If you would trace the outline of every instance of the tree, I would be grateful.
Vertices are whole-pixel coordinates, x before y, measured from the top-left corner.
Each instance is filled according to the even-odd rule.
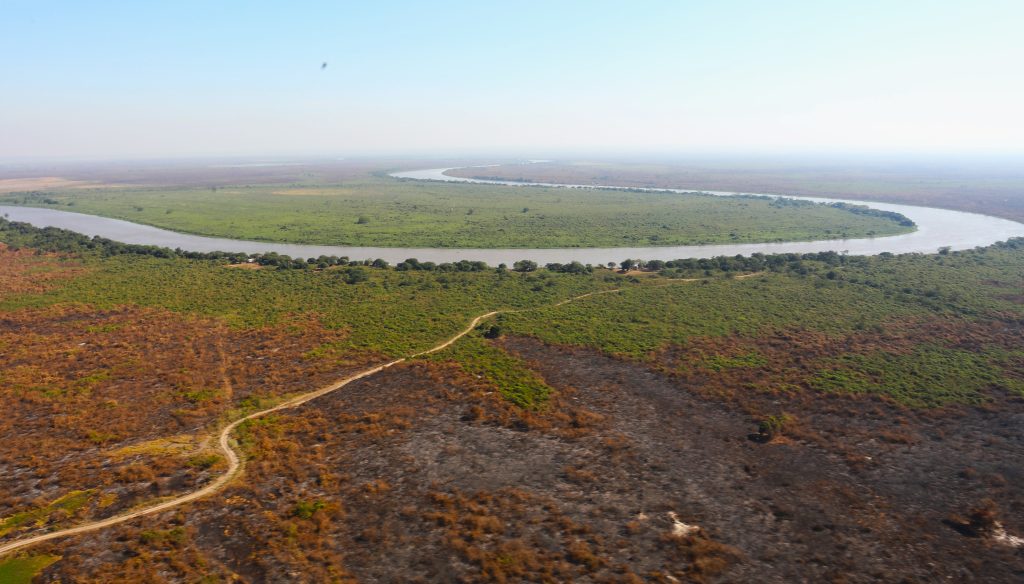
[[[622,271],[629,271],[637,265],[637,261],[630,259],[625,259],[620,264]]]
[[[531,260],[521,260],[514,263],[513,266],[514,271],[521,272],[531,272],[537,270],[538,264]]]
[[[348,268],[345,273],[345,282],[349,284],[355,284],[367,281],[369,277],[365,269],[357,267],[353,268]]]
[[[580,274],[591,273],[594,268],[590,265],[584,265],[577,261],[574,261],[568,264],[552,263],[546,264],[545,268],[550,271],[554,272],[563,273]]]

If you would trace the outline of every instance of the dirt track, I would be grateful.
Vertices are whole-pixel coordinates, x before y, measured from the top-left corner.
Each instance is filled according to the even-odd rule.
[[[273,407],[253,413],[232,422],[222,429],[218,438],[219,449],[228,462],[228,469],[212,482],[195,491],[146,507],[104,519],[73,527],[9,542],[0,546],[0,556],[24,548],[50,540],[94,531],[129,521],[133,519],[165,511],[205,497],[221,490],[240,473],[244,465],[237,451],[232,447],[231,434],[243,422],[264,416],[273,412],[296,407],[337,390],[353,382],[367,377],[411,359],[443,350],[470,332],[482,321],[507,311],[492,311],[473,318],[465,329],[432,348],[367,369],[319,389],[299,395]],[[587,293],[558,302],[555,307],[598,294],[615,293],[617,289]]]

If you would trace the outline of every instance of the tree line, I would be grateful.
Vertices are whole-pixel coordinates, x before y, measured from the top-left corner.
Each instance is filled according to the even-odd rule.
[[[254,254],[221,251],[199,252],[148,245],[122,243],[98,236],[91,237],[65,229],[50,227],[36,227],[28,223],[16,222],[0,217],[0,240],[13,249],[25,247],[42,251],[72,253],[94,253],[104,257],[120,255],[138,255],[169,259],[176,258],[216,261],[226,263],[250,263],[282,269],[324,269],[336,266],[383,268],[393,268],[383,259],[353,260],[347,257],[321,255],[316,258],[300,259],[273,252]],[[753,254],[694,259],[656,260],[626,259],[620,262],[596,266],[575,261],[568,263],[548,263],[543,267],[550,272],[573,274],[591,274],[597,269],[618,270],[624,274],[635,270],[659,273],[664,276],[715,272],[804,271],[803,261],[820,262],[832,267],[846,264],[853,259],[834,250],[814,253]],[[492,269],[486,262],[466,260],[438,263],[409,258],[392,267],[397,271],[480,272]],[[523,259],[514,263],[510,270],[521,273],[534,272],[540,268],[538,262]],[[1017,249],[1024,246],[1024,238],[1015,238],[994,246]],[[495,269],[499,272],[510,271],[506,264],[501,264]],[[880,257],[892,257],[892,253],[881,253]],[[946,247],[940,253],[949,254]],[[360,275],[353,275],[355,279],[361,280]]]

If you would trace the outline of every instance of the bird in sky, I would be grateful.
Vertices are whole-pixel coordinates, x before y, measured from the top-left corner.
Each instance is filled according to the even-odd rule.
[[[321,70],[323,70],[327,68],[328,64],[327,62],[323,62],[321,66]]]

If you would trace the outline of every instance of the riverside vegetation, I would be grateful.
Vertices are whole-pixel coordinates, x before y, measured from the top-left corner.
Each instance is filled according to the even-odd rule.
[[[464,423],[542,432],[556,440],[614,439],[599,429],[617,414],[572,406],[573,391],[544,360],[562,361],[553,348],[587,348],[612,357],[634,376],[660,375],[703,399],[734,404],[748,416],[750,432],[771,420],[772,440],[789,437],[840,448],[805,424],[816,405],[879,403],[896,412],[946,412],[962,407],[999,408],[1024,396],[1024,353],[1019,345],[1024,317],[1024,241],[1016,240],[977,250],[926,255],[850,257],[832,253],[650,262],[628,260],[613,268],[571,265],[491,267],[474,262],[437,266],[408,260],[398,267],[326,257],[303,262],[281,257],[177,253],[0,221],[0,390],[8,408],[2,425],[0,541],[105,516],[206,483],[224,462],[210,456],[203,439],[219,424],[367,365],[425,349],[458,330],[472,317],[491,310],[510,309],[455,345],[394,372],[404,381],[381,394],[391,404],[378,411],[342,410],[339,429],[316,428],[315,402],[303,409],[313,422],[286,414],[245,424],[238,435],[255,464],[243,490],[225,493],[218,501],[263,499],[275,475],[319,487],[266,511],[264,528],[290,530],[295,548],[273,548],[274,563],[329,577],[330,569],[360,566],[357,550],[348,559],[311,552],[339,521],[375,522],[343,504],[357,496],[399,510],[403,489],[386,482],[353,483],[346,497],[324,494],[351,479],[291,466],[287,459],[298,452],[292,437],[309,432],[331,442],[343,433],[370,449],[419,425],[416,399],[441,416],[445,400],[472,400]],[[607,540],[579,534],[540,556],[503,536],[496,519],[541,496],[541,491],[484,491],[473,493],[433,492],[424,530],[442,524],[446,551],[499,582],[502,574],[550,574],[553,579],[616,572]],[[128,555],[105,555],[89,569],[93,579],[145,577],[170,571],[182,579],[246,567],[215,562],[201,534],[161,515],[117,530]],[[679,577],[699,578],[743,563],[731,549],[707,534],[651,550],[651,559],[678,557]],[[88,542],[67,540],[0,561],[0,573],[76,574]],[[877,431],[887,444],[908,444],[918,440],[897,426]],[[562,300],[597,290],[608,292],[597,299],[555,306]],[[381,545],[383,534],[366,531],[352,546]],[[1020,503],[1018,493],[1004,489],[995,493],[1005,508]],[[593,472],[581,464],[566,472],[576,482]],[[545,350],[517,339],[537,339]],[[735,541],[723,527],[716,537]]]
[[[685,188],[796,195],[890,202],[937,207],[994,215],[1024,222],[1024,177],[1019,164],[977,165],[962,159],[942,164],[930,164],[912,160],[853,164],[816,165],[783,160],[761,161],[754,165],[721,160],[688,160],[684,158],[673,162],[645,163],[552,161],[525,165],[513,164],[483,168],[464,167],[447,171],[450,175],[468,178],[572,184],[598,184],[642,188]]]

